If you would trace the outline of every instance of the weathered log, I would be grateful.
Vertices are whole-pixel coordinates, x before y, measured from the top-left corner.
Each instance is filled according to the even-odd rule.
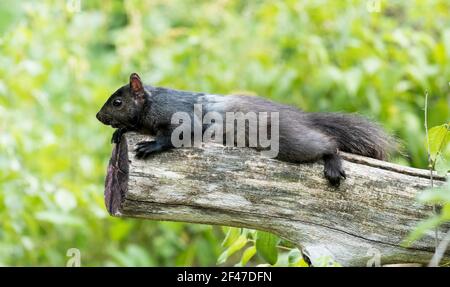
[[[176,149],[155,155],[146,160],[137,160],[132,152],[137,142],[149,138],[132,133],[123,135],[120,145],[114,147],[108,170],[105,187],[105,203],[110,214],[116,216],[210,224],[250,228],[272,232],[298,245],[314,264],[317,260],[332,259],[346,266],[365,266],[369,260],[376,261],[379,257],[382,264],[405,263],[426,263],[433,257],[434,240],[433,231],[407,249],[400,244],[419,222],[432,214],[432,207],[423,205],[416,201],[416,193],[430,186],[429,171],[406,167],[350,154],[342,154],[347,177],[339,188],[330,187],[324,178],[322,163],[294,164],[263,157],[256,151],[250,149],[225,147],[214,144],[207,144],[200,148],[190,148]],[[436,185],[444,184],[445,178],[435,175]],[[450,252],[446,252],[445,261],[450,260]]]

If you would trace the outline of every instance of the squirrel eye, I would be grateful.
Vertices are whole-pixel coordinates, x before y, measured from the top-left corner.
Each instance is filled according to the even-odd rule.
[[[113,105],[117,107],[119,107],[122,103],[123,102],[119,99],[115,99],[113,102]]]

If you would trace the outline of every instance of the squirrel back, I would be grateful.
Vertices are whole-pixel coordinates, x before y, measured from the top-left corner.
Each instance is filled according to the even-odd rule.
[[[305,112],[297,108],[291,106],[273,102],[269,100],[256,96],[248,96],[233,95],[225,97],[219,96],[205,96],[209,110],[225,112],[279,112],[280,116],[280,146],[284,146],[288,149],[298,149],[297,146],[302,144],[304,149],[310,142],[315,142],[315,148],[311,148],[302,156],[293,156],[292,161],[308,161],[312,156],[314,158],[313,150],[322,153],[321,148],[328,149],[336,147],[338,150],[382,160],[386,160],[393,151],[395,151],[397,144],[394,138],[389,135],[377,124],[361,116],[353,114],[333,113]],[[279,156],[283,158],[283,153]],[[280,150],[281,153],[286,151]]]

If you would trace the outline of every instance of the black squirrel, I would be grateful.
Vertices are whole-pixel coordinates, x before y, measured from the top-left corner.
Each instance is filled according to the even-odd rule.
[[[123,133],[130,131],[134,131],[155,136],[154,141],[145,141],[138,143],[135,150],[137,158],[147,158],[150,154],[174,148],[170,137],[176,126],[171,121],[172,115],[177,112],[185,112],[192,115],[195,104],[203,104],[206,109],[204,113],[211,111],[223,114],[227,112],[279,112],[279,150],[277,158],[284,161],[301,163],[316,161],[322,159],[324,163],[324,174],[331,185],[338,186],[342,178],[346,177],[338,151],[343,151],[382,160],[386,159],[390,151],[394,150],[395,145],[394,140],[377,125],[359,116],[336,113],[308,113],[291,106],[276,103],[260,97],[234,95],[224,96],[190,92],[144,85],[137,73],[132,73],[128,84],[124,85],[111,95],[96,116],[99,121],[116,129],[112,137],[112,143],[119,143]]]

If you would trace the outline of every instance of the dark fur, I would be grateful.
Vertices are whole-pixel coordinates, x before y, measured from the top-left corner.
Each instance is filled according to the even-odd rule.
[[[103,123],[118,128],[113,135],[112,141],[118,143],[122,134],[127,131],[135,131],[156,136],[154,141],[138,143],[135,154],[139,158],[145,158],[153,153],[169,149],[173,147],[170,140],[171,134],[175,126],[171,125],[171,118],[173,113],[181,111],[186,112],[193,118],[193,105],[200,102],[205,108],[204,113],[214,111],[224,114],[228,112],[279,112],[279,159],[291,162],[312,162],[322,159],[324,163],[324,175],[332,185],[339,185],[341,178],[346,178],[344,172],[338,150],[384,160],[394,145],[392,140],[380,127],[359,116],[334,113],[307,113],[293,107],[273,102],[259,97],[247,96],[215,96],[148,86],[139,86],[140,80],[137,75],[131,75],[129,84],[122,87],[109,98],[97,115],[98,119]],[[115,99],[120,99],[123,103],[121,107],[116,107],[112,104]],[[133,89],[131,83],[132,77],[137,88]]]

